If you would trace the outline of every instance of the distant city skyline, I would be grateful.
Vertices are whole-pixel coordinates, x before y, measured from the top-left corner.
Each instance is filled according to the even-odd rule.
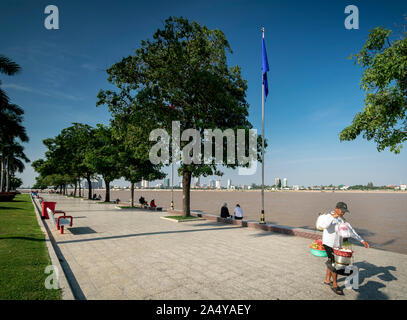
[[[14,6],[8,1],[0,3],[0,31],[2,38],[2,48],[0,53],[10,58],[22,67],[21,73],[12,77],[0,75],[1,84],[11,101],[25,109],[24,122],[31,142],[24,144],[27,156],[33,161],[44,157],[45,147],[42,142],[45,138],[53,137],[73,122],[81,122],[94,126],[98,123],[109,124],[110,115],[106,107],[95,107],[98,90],[110,88],[105,70],[140,47],[140,41],[150,38],[169,16],[183,16],[212,28],[218,28],[224,32],[233,52],[227,56],[229,66],[239,65],[248,86],[246,98],[250,106],[248,118],[255,128],[261,133],[261,27],[265,27],[265,38],[270,70],[268,74],[269,92],[265,106],[265,135],[269,146],[265,154],[265,184],[272,185],[275,177],[286,178],[290,185],[356,185],[371,182],[375,185],[396,185],[407,182],[407,157],[406,146],[398,156],[387,150],[379,153],[374,142],[359,138],[351,142],[339,142],[339,132],[351,123],[355,114],[362,110],[365,92],[360,89],[361,68],[347,58],[362,49],[370,30],[380,25],[398,32],[407,10],[404,1],[353,1],[361,13],[359,30],[347,30],[344,26],[346,3],[339,1],[267,1],[233,2],[211,1],[200,2],[182,1],[172,2],[98,1],[97,6],[92,2],[55,0],[61,17],[59,30],[45,30],[43,22],[46,2],[25,0]],[[256,174],[249,176],[242,176],[230,169],[223,170],[222,185],[227,185],[227,179],[231,179],[234,185],[261,183],[260,162]],[[22,178],[24,186],[33,186],[36,174],[28,163],[23,173],[16,175]],[[215,182],[219,177],[202,177],[200,183],[208,183],[212,178]],[[174,184],[178,186],[181,178],[174,176]],[[170,167],[165,167],[163,171],[170,177]],[[112,184],[127,185],[122,179]],[[9,27],[19,21],[17,29]]]

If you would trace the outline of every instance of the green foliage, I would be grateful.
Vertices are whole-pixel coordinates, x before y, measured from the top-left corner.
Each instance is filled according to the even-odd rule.
[[[400,39],[391,41],[390,38],[392,31],[381,27],[377,27],[371,31],[365,44],[361,51],[357,54],[351,56],[364,70],[363,76],[361,80],[361,88],[366,91],[365,105],[362,112],[356,114],[351,125],[342,130],[340,134],[340,141],[346,141],[355,140],[361,133],[365,139],[375,141],[379,152],[387,148],[396,154],[400,152],[402,145],[407,139],[407,39],[406,34]]]
[[[253,125],[247,120],[249,106],[246,100],[247,82],[241,78],[241,70],[239,66],[228,67],[226,54],[232,52],[229,44],[223,32],[217,29],[209,29],[195,21],[191,22],[181,17],[170,17],[165,22],[164,26],[153,34],[153,38],[141,42],[141,47],[136,50],[134,55],[126,57],[108,69],[108,80],[117,87],[118,91],[107,90],[98,92],[98,105],[106,104],[120,128],[119,132],[127,135],[127,142],[140,146],[135,152],[145,159],[152,144],[148,140],[148,136],[140,142],[139,136],[146,137],[153,129],[162,128],[171,133],[172,121],[180,121],[181,131],[192,128],[199,130],[202,136],[204,129],[250,129]],[[222,175],[215,164],[181,164],[179,174],[186,178],[183,188],[189,190],[191,176]],[[228,164],[224,161],[224,166],[236,168],[238,163]],[[181,142],[181,149],[190,142]],[[226,161],[226,151],[224,157]]]

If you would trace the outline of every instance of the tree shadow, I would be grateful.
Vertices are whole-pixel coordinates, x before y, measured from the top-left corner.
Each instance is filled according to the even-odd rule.
[[[19,210],[20,209],[21,211],[21,208],[15,207],[8,207],[0,206],[0,210]]]
[[[0,237],[0,240],[9,240],[13,239],[14,240],[21,240],[36,241],[43,242],[46,240],[44,239],[28,237],[10,236],[12,237]]]
[[[398,279],[390,271],[396,271],[396,266],[377,266],[368,262],[364,261],[362,262],[357,262],[354,264],[359,270],[359,283],[361,284],[367,281],[365,284],[359,286],[357,300],[384,300],[389,299],[388,295],[378,290],[386,287],[386,282],[390,282]],[[373,277],[376,276],[383,282],[368,279]],[[340,279],[344,280],[345,278]]]

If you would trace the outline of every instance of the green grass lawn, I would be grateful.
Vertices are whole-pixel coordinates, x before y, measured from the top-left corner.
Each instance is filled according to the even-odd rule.
[[[52,264],[47,249],[45,241],[45,237],[41,230],[36,218],[34,208],[31,202],[29,194],[21,194],[16,196],[12,202],[0,202],[0,299],[19,300],[30,300],[61,299],[61,290],[49,290],[45,288],[45,280],[49,275],[44,272],[46,267]]]

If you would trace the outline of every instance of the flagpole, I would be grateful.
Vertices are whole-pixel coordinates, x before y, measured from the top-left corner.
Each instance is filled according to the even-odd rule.
[[[262,180],[261,199],[262,203],[261,216],[260,224],[265,224],[264,205],[264,79],[263,70],[262,72]],[[264,26],[262,29],[262,36],[264,40]]]
[[[170,203],[171,210],[174,210],[174,203],[173,193],[174,189],[173,191],[174,181],[173,183],[174,175],[174,163],[172,158],[171,171],[171,205]]]

